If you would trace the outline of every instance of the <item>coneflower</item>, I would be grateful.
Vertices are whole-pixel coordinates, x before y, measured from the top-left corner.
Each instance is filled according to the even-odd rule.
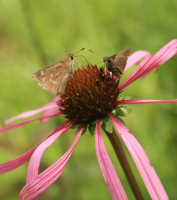
[[[37,199],[37,196],[55,181],[62,173],[72,153],[77,142],[82,134],[88,129],[92,135],[95,133],[95,142],[96,152],[102,173],[113,200],[114,199],[128,199],[122,186],[104,145],[101,133],[101,128],[105,131],[111,142],[120,160],[118,146],[118,138],[112,125],[112,122],[127,147],[137,167],[147,189],[152,199],[169,199],[160,181],[145,152],[136,139],[125,126],[120,117],[129,113],[132,109],[121,105],[131,104],[154,103],[176,103],[177,99],[173,100],[156,100],[136,99],[126,100],[120,95],[122,90],[127,86],[140,77],[144,76],[153,69],[161,65],[174,55],[177,54],[177,40],[175,39],[166,45],[153,56],[149,53],[145,51],[138,51],[134,53],[129,57],[125,70],[135,63],[140,63],[135,70],[123,83],[119,85],[119,80],[114,77],[102,67],[98,67],[95,65],[91,65],[85,68],[80,69],[74,72],[73,77],[68,80],[67,86],[62,96],[40,109],[25,112],[3,123],[7,124],[19,118],[24,118],[32,116],[40,112],[44,111],[41,117],[21,122],[16,124],[1,128],[0,132],[7,131],[18,127],[35,120],[44,120],[59,115],[64,115],[67,120],[57,128],[54,132],[38,145],[23,155],[13,160],[0,164],[0,174],[5,173],[18,167],[30,159],[27,172],[27,179],[26,184],[20,193],[19,198],[24,200],[29,199]],[[68,151],[56,162],[38,175],[39,166],[42,156],[45,150],[63,133],[71,127],[76,127],[78,132],[72,145]],[[137,199],[142,199],[141,193],[134,191],[135,195]],[[129,174],[126,174],[130,183],[131,181]],[[143,58],[142,62],[138,61]],[[128,173],[125,169],[125,173]]]

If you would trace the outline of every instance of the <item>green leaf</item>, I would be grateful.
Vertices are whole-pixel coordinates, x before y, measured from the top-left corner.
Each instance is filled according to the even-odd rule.
[[[75,134],[76,133],[77,134],[83,124],[82,122],[80,125],[79,123],[77,127],[76,128]],[[82,134],[82,135],[86,132],[87,128],[87,126],[86,126],[83,131]]]
[[[112,114],[116,116],[116,109],[114,108],[111,112]]]
[[[102,117],[101,123],[101,127],[105,130],[110,133],[112,133],[113,130],[112,123],[111,119],[108,117],[104,117],[103,119]]]
[[[126,114],[127,114],[133,111],[135,109],[130,108],[132,107],[123,106],[119,106],[120,109]]]
[[[122,109],[118,106],[118,107],[115,108],[116,112],[116,116],[126,116],[126,115]]]
[[[96,125],[96,120],[95,120],[91,122],[92,125]]]
[[[120,101],[124,99],[124,98],[120,93],[118,96],[118,101]]]
[[[117,116],[114,117],[121,122],[124,126],[126,126],[125,122],[122,120],[123,119]]]
[[[122,99],[124,100],[130,100],[132,98],[129,96],[127,96]]]
[[[118,100],[118,101],[125,100],[130,100],[132,98],[129,96],[124,97],[120,94],[119,93]]]
[[[126,116],[126,115],[122,109],[118,106],[119,107],[114,108],[111,112],[113,115],[118,116]]]
[[[77,128],[78,124],[77,124],[74,126],[70,128],[73,129]]]
[[[96,128],[96,123],[94,124],[90,123],[88,126],[88,129],[91,135],[93,136],[95,132]]]
[[[83,124],[78,124],[76,128],[75,133],[77,134],[82,125]]]
[[[115,108],[110,112],[115,116],[120,116],[125,117],[126,115],[127,114],[133,111],[134,110],[130,107],[124,106],[119,106]]]
[[[86,126],[83,131],[82,134],[83,135],[87,130],[87,126]]]

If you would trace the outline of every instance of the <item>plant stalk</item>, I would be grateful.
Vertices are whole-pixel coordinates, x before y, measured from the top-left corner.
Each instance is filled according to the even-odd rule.
[[[129,183],[132,190],[134,194],[136,199],[139,200],[143,200],[143,197],[137,183],[130,167],[128,161],[126,157],[122,146],[119,138],[114,129],[113,127],[113,131],[112,134],[104,130],[112,145],[119,161],[123,169]]]

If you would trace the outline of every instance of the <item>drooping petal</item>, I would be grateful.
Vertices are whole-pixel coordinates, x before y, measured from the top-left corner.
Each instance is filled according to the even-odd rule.
[[[119,89],[121,90],[123,89],[131,83],[140,77],[145,75],[154,68],[156,68],[158,67],[168,60],[173,56],[176,54],[177,56],[177,39],[174,39],[167,44],[161,49],[153,56],[152,57],[146,56],[149,58],[144,59],[135,70],[123,83],[119,85]]]
[[[43,191],[48,187],[60,176],[64,169],[73,151],[75,146],[79,139],[85,127],[85,124],[83,124],[81,128],[77,134],[74,141],[72,145],[66,153],[56,162],[40,174],[34,179],[25,185],[21,191],[19,197],[20,200],[30,200],[34,199]]]
[[[6,173],[13,170],[17,168],[23,164],[30,159],[32,155],[35,150],[41,143],[39,144],[29,151],[22,155],[12,160],[2,163],[0,163],[0,174]],[[62,128],[66,125],[72,121],[68,120],[66,121],[57,128],[52,134],[47,137],[48,138],[56,132]]]
[[[128,149],[138,169],[141,176],[150,195],[153,200],[159,200],[159,199],[163,200],[168,199],[168,197],[159,178],[158,177],[147,156],[143,149],[136,139],[123,124],[118,121],[113,115],[109,114],[108,115],[113,122],[117,130]]]
[[[61,129],[57,132],[48,138],[39,145],[36,149],[31,157],[28,167],[27,174],[27,183],[28,183],[34,179],[38,176],[38,172],[40,163],[42,156],[45,151],[59,136],[70,128],[76,124],[71,124],[66,127],[62,129]]]
[[[0,128],[0,134],[2,132],[9,131],[9,130],[17,128],[26,124],[34,121],[39,120],[46,118],[51,118],[52,117],[61,115],[61,113],[59,112],[56,114],[51,115],[47,116],[44,116],[36,118],[23,121],[9,126]]]
[[[130,55],[128,58],[126,66],[124,70],[125,71],[133,65],[135,64],[139,64],[139,60],[145,57],[145,59],[148,55],[148,57],[152,55],[150,53],[146,51],[140,51],[142,50],[138,51],[137,51]]]
[[[39,113],[44,111],[53,109],[57,111],[56,113],[59,112],[59,107],[55,102],[57,101],[53,102],[52,102],[38,109],[27,111],[20,114],[5,121],[4,120],[4,125],[8,124],[18,119],[21,119],[30,117],[35,115]],[[51,115],[55,113],[53,113],[48,114]],[[44,114],[43,116],[45,116]]]
[[[133,99],[131,100],[127,100],[117,101],[116,100],[115,105],[128,104],[138,104],[153,103],[177,103],[177,99],[169,100],[155,100],[141,99]]]
[[[51,103],[48,104],[52,104],[57,105],[57,110],[56,107],[50,109],[44,110],[44,113],[43,111],[42,116],[45,116],[55,114],[58,112],[60,107],[58,107],[60,106],[55,103],[60,99],[60,98],[56,96],[52,99]],[[44,118],[46,119],[42,119],[41,122],[44,123],[50,119],[51,118]]]
[[[96,129],[95,142],[96,152],[100,167],[104,178],[111,195],[113,200],[121,200],[128,199],[124,190],[119,179],[112,163],[106,150],[102,137],[100,127],[100,120],[97,120],[96,125]]]

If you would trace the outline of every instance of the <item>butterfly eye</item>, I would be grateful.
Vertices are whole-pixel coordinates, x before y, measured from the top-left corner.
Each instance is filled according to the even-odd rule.
[[[72,55],[70,55],[71,60],[74,60],[74,56]]]
[[[111,63],[111,60],[108,59],[108,63]]]

